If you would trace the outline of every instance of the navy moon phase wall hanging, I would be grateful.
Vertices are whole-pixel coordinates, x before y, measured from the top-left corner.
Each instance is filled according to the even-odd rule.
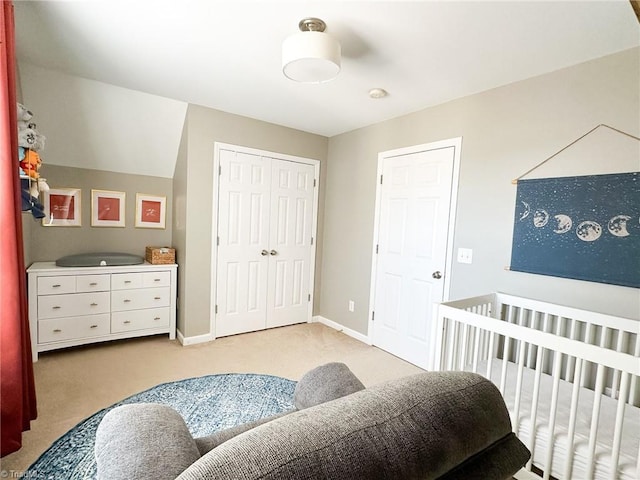
[[[517,190],[511,263],[510,269],[516,271],[640,288],[640,172],[628,173],[522,180],[517,182]]]

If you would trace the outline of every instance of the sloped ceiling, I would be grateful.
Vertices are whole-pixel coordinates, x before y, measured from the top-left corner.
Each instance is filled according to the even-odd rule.
[[[189,102],[329,137],[414,111],[640,45],[640,28],[628,0],[551,2],[315,1],[123,0],[98,0],[94,1],[41,1],[15,2],[18,58],[23,64],[137,92],[156,97],[158,110],[166,100],[180,113]],[[287,36],[297,32],[298,20],[311,16],[321,17],[342,45],[342,70],[336,80],[320,85],[295,84],[281,74],[281,43]],[[374,101],[366,94],[373,86],[386,89],[390,96]],[[135,129],[129,124],[112,128]],[[105,114],[105,123],[113,119]]]

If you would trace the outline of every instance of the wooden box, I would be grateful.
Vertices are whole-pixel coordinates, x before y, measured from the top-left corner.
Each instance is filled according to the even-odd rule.
[[[145,257],[146,261],[152,264],[175,264],[175,249],[168,247],[158,247],[146,246]]]

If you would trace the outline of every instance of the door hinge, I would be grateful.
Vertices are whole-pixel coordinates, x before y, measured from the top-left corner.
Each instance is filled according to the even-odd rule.
[[[309,292],[308,296],[308,300],[310,303],[311,299],[311,295]]]
[[[372,311],[372,316],[371,320],[374,321],[375,319],[375,311]]]
[[[218,171],[219,175],[221,175],[221,171],[222,171],[221,165],[219,165],[219,167]]]
[[[217,244],[219,247],[220,243],[220,238],[221,237],[217,236]]]
[[[383,184],[383,175],[380,175],[380,184]]]
[[[218,312],[218,306],[216,303],[215,308],[215,314],[219,313]]]
[[[375,253],[378,254],[379,252],[379,244],[377,244],[376,247]]]
[[[315,178],[314,178],[313,182],[313,186],[315,187],[317,186],[317,182]]]
[[[311,243],[309,244],[313,245],[314,243],[314,239],[315,238],[311,237]]]

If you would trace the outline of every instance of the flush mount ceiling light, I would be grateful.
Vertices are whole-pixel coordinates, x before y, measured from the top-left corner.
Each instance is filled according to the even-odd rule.
[[[326,25],[323,21],[317,18],[305,18],[299,22],[300,33],[292,35],[285,39],[282,46],[282,58],[283,72],[286,77],[292,80],[303,83],[321,83],[331,80],[339,73],[341,64],[341,47],[338,41],[324,32]]]

